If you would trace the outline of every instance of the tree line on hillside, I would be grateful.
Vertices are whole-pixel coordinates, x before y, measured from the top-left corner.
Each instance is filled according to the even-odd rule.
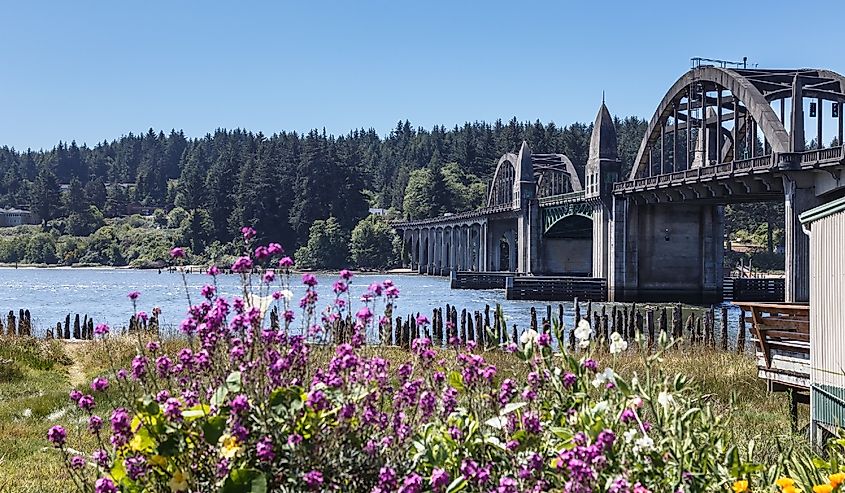
[[[90,147],[61,142],[52,149],[19,151],[8,147],[0,147],[0,206],[30,207],[44,222],[62,218],[63,234],[88,236],[101,227],[105,218],[126,215],[128,210],[161,209],[166,213],[178,207],[186,212],[183,226],[193,251],[201,251],[214,241],[227,242],[242,224],[256,227],[263,240],[280,242],[292,250],[307,244],[314,222],[333,220],[346,237],[367,214],[370,207],[386,208],[393,216],[424,217],[476,208],[483,203],[496,161],[505,152],[514,152],[525,139],[535,153],[566,153],[582,175],[587,158],[591,126],[580,122],[560,128],[553,123],[475,122],[453,127],[415,128],[406,120],[383,138],[374,130],[356,130],[342,136],[327,135],[325,131],[312,130],[306,134],[283,132],[268,136],[243,130],[220,130],[192,140],[179,131],[131,134]],[[620,155],[627,169],[634,159],[647,122],[633,117],[616,120]]]

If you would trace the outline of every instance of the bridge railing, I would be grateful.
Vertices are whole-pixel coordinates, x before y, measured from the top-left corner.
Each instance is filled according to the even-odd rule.
[[[728,177],[738,173],[745,173],[751,171],[773,169],[776,155],[768,155],[684,170],[615,183],[613,188],[614,192],[622,192],[645,188],[651,188],[663,185],[681,184],[698,182],[704,179],[711,179]],[[835,159],[842,154],[842,148],[833,148],[820,151],[825,153],[820,159]],[[818,159],[815,155],[812,159]]]
[[[814,164],[827,161],[840,161],[843,157],[843,146],[837,146],[835,147],[805,151],[801,156],[801,165]]]
[[[553,205],[561,203],[579,202],[584,200],[585,192],[583,191],[575,191],[562,194],[548,196],[539,198],[539,205],[544,206]]]

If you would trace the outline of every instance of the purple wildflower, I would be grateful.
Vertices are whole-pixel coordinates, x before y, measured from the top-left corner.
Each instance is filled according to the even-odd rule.
[[[241,232],[245,240],[249,240],[255,236],[257,232],[254,228],[247,226],[245,226],[241,228]]]
[[[275,454],[273,448],[273,441],[271,436],[264,436],[257,442],[256,447],[256,455],[259,460],[263,462],[272,462],[275,458]]]
[[[66,437],[66,431],[61,425],[57,425],[50,428],[47,434],[48,440],[57,447],[61,447],[65,443]]]
[[[313,470],[303,475],[303,479],[306,484],[312,489],[318,489],[322,485],[324,480],[323,476],[321,472],[317,470]]]
[[[110,479],[106,477],[103,477],[96,480],[94,490],[95,493],[120,493],[114,482]]]

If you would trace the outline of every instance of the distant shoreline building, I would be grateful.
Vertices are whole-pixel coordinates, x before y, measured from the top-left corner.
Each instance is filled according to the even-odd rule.
[[[27,210],[12,208],[0,208],[0,227],[13,227],[28,224],[37,224],[37,219],[34,214]]]

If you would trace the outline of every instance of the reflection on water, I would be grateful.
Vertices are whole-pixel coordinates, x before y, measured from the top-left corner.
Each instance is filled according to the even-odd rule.
[[[137,309],[150,312],[154,306],[162,309],[162,325],[177,326],[184,316],[188,305],[182,277],[179,273],[158,272],[154,270],[44,268],[0,268],[0,313],[5,314],[10,310],[29,309],[36,334],[43,334],[46,329],[65,319],[66,314],[90,315],[96,323],[105,322],[115,327],[124,326],[132,312],[132,305],[126,294],[134,289],[141,292]],[[396,283],[401,294],[393,317],[424,312],[430,319],[431,309],[449,304],[468,311],[483,310],[486,304],[501,304],[509,327],[516,325],[520,330],[530,325],[530,306],[536,306],[539,319],[545,315],[547,303],[541,302],[504,300],[504,290],[450,290],[448,279],[435,277],[401,274],[358,274],[352,280],[352,296],[359,297],[370,283],[390,278]],[[230,275],[218,277],[220,293],[228,296],[240,294],[240,277]],[[318,274],[320,305],[324,306],[332,301],[331,283],[337,278],[330,275]],[[188,290],[193,302],[199,301],[199,288],[212,280],[208,275],[187,274]],[[573,302],[564,302],[565,323],[570,326],[573,316]],[[292,280],[295,302],[304,290],[297,274]],[[731,307],[731,333],[735,334],[738,311]],[[553,308],[553,316],[557,315],[557,308]]]

